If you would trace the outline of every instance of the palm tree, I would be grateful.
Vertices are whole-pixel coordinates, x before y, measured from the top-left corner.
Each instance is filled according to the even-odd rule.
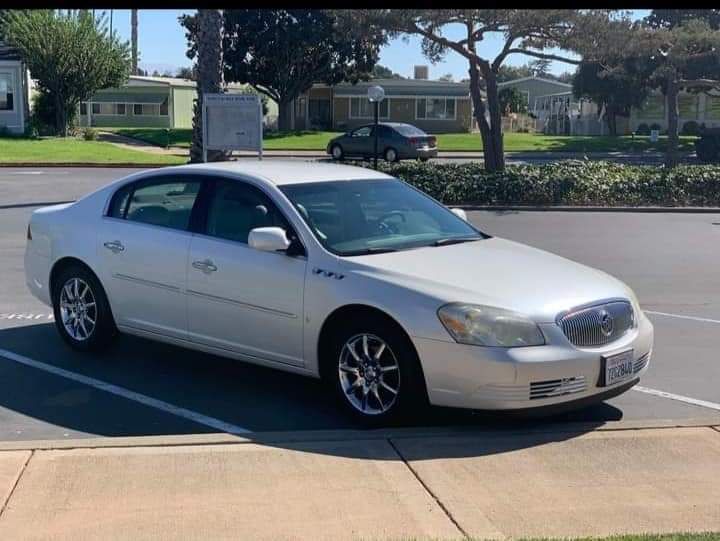
[[[138,9],[131,9],[131,49],[132,65],[131,70],[133,75],[138,75],[137,69],[138,69]]]
[[[190,151],[191,162],[201,162],[203,158],[202,131],[202,107],[204,93],[224,93],[225,87],[223,73],[223,52],[222,48],[223,16],[221,10],[206,10],[200,9],[196,15],[197,29],[196,37],[197,53],[196,60],[197,84],[197,97],[194,108],[192,145]],[[208,151],[208,161],[223,161],[227,156],[226,152],[219,151]]]

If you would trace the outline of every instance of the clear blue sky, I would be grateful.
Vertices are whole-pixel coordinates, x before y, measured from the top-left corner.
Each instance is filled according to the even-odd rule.
[[[187,46],[183,29],[178,22],[178,17],[185,13],[191,13],[195,10],[139,10],[139,37],[140,65],[145,69],[163,71],[168,69],[174,72],[178,67],[188,66],[192,63],[185,55]],[[383,48],[380,55],[380,63],[403,76],[411,77],[414,64],[425,64],[430,66],[430,78],[435,79],[448,73],[452,74],[456,81],[467,77],[467,61],[456,53],[449,52],[443,60],[434,66],[422,55],[419,38],[412,36],[407,43],[398,38]],[[130,39],[130,10],[113,10],[113,27],[123,39]],[[491,56],[498,53],[502,44],[500,36],[491,35],[479,46],[479,52]],[[518,54],[509,56],[505,63],[512,65],[522,65],[532,59]],[[550,70],[557,74],[575,69],[570,65],[554,61]],[[634,10],[633,18],[641,18],[648,14],[650,10]],[[460,29],[447,28],[447,36],[453,38]],[[96,15],[102,11],[97,9]]]

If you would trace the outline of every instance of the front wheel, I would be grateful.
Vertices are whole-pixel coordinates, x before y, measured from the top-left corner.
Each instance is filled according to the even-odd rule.
[[[337,333],[329,350],[330,360],[326,376],[332,381],[336,396],[347,412],[364,424],[378,426],[406,419],[410,413],[418,414],[427,401],[423,379],[418,358],[412,345],[402,333],[389,325],[380,325],[376,320],[369,318],[360,318]]]
[[[53,290],[53,310],[56,327],[64,341],[74,349],[81,351],[100,351],[106,347],[117,332],[108,301],[101,284],[91,272],[81,265],[73,265],[62,270],[55,280]]]
[[[335,160],[342,160],[344,156],[344,152],[342,148],[339,144],[336,144],[332,146],[331,151],[332,158]]]

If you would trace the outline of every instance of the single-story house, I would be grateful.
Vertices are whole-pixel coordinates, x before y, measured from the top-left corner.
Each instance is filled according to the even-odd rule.
[[[714,90],[707,93],[697,93],[681,92],[678,98],[679,120],[678,125],[681,131],[686,122],[692,121],[709,128],[720,127],[720,91]],[[649,96],[641,108],[632,108],[629,120],[629,131],[635,131],[641,124],[645,124],[649,127],[655,124],[659,125],[661,130],[667,130],[668,122],[665,96],[658,91]]]
[[[6,131],[16,134],[24,133],[29,111],[28,97],[29,93],[29,84],[28,73],[18,52],[0,41],[0,131]]]
[[[297,130],[310,129],[319,129],[344,131],[373,121],[373,107],[368,98],[368,88],[377,85],[384,89],[385,99],[379,104],[379,118],[384,121],[410,123],[429,133],[468,132],[471,127],[472,110],[468,84],[414,78],[416,79],[376,79],[355,84],[341,83],[333,86],[317,83],[311,89],[294,100],[291,105],[291,129]]]
[[[536,100],[538,97],[563,93],[572,92],[572,85],[558,81],[539,77],[531,76],[533,77],[525,77],[503,82],[498,84],[498,90],[500,91],[506,88],[516,88],[526,99],[528,110],[532,111],[535,105]]]
[[[130,76],[128,82],[121,87],[104,89],[98,92],[87,102],[80,103],[79,126],[119,127],[192,128],[193,104],[196,97],[196,83],[191,80],[167,77]],[[277,117],[277,103],[268,99],[268,113],[265,123],[272,123]],[[228,93],[244,91],[245,85],[229,84]]]

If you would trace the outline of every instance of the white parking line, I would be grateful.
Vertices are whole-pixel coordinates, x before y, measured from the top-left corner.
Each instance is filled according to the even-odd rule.
[[[639,392],[661,397],[686,403],[702,407],[720,411],[720,404],[675,394],[668,392],[636,385],[633,389]]]
[[[95,388],[183,418],[231,434],[245,434],[251,432],[251,430],[216,419],[136,392],[86,376],[79,374],[17,354],[0,348],[0,357],[15,362],[48,372],[58,376],[78,382]]]
[[[691,316],[661,312],[657,311],[645,310],[643,311],[648,314],[659,315],[668,317],[672,317],[681,319],[685,319],[704,322],[711,323],[720,324],[720,320],[700,317],[696,316]]]

